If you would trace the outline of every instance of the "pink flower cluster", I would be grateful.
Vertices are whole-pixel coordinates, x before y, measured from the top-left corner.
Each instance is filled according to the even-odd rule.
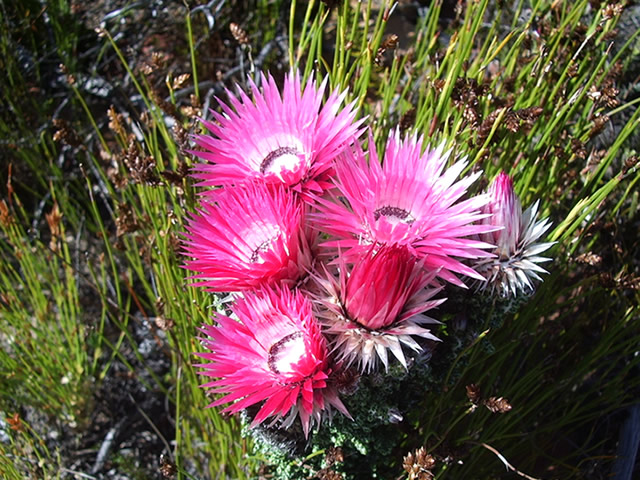
[[[215,325],[203,325],[202,375],[213,379],[202,386],[222,395],[211,406],[229,404],[225,411],[234,413],[253,405],[261,405],[252,422],[254,426],[268,419],[285,428],[299,418],[306,433],[334,409],[348,416],[336,380],[345,368],[356,368],[364,374],[383,366],[387,370],[391,356],[406,367],[405,349],[420,351],[426,340],[437,340],[428,327],[438,322],[424,314],[446,300],[437,296],[445,281],[464,287],[459,275],[482,281],[486,279],[470,266],[496,257],[491,251],[500,238],[491,237],[499,227],[491,223],[490,195],[467,196],[468,189],[480,174],[461,176],[467,164],[463,159],[449,164],[450,152],[424,147],[422,137],[401,138],[397,130],[390,135],[383,157],[379,155],[371,138],[368,153],[361,146],[363,120],[357,120],[353,103],[340,108],[347,93],[331,92],[323,102],[326,85],[309,81],[303,89],[298,73],[288,74],[281,94],[272,76],[262,78],[262,90],[251,83],[252,98],[241,92],[238,98],[229,93],[230,106],[220,102],[223,114],[212,112],[214,122],[202,121],[211,134],[197,136],[194,154],[204,160],[195,170],[201,186],[217,187],[204,192],[200,207],[188,223],[182,248],[196,284],[214,292],[236,292],[231,317],[217,315]]]

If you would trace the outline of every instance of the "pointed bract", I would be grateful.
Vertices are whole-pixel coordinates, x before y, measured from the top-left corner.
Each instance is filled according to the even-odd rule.
[[[323,96],[327,81],[322,82],[318,89],[314,80],[309,80],[303,90],[299,74],[292,72],[285,77],[282,96],[272,76],[262,77],[263,92],[250,80],[253,101],[242,91],[239,99],[229,92],[229,106],[220,102],[224,114],[213,112],[214,121],[202,121],[204,125],[212,134],[195,136],[195,142],[202,149],[191,152],[208,162],[195,166],[195,176],[203,186],[223,186],[243,184],[251,182],[282,184],[306,196],[308,192],[320,193],[330,185],[329,180],[334,158],[344,149],[350,146],[361,131],[359,127],[363,120],[355,121],[354,103],[339,109],[346,94],[333,91],[323,105]]]
[[[191,258],[186,265],[188,269],[197,272],[192,278],[199,279],[193,284],[204,286],[211,291],[225,292],[246,290],[280,282],[291,286],[311,268],[315,233],[305,226],[305,204],[281,187],[269,187],[265,185],[248,185],[243,187],[234,187],[217,190],[203,201],[197,215],[193,216],[189,222],[183,243],[183,253]]]
[[[356,362],[362,372],[369,372],[375,369],[378,357],[388,369],[388,349],[407,368],[406,360],[402,348],[403,344],[418,352],[421,348],[412,335],[432,340],[438,339],[420,325],[439,323],[421,313],[443,303],[444,299],[431,300],[442,288],[436,287],[426,288],[434,279],[435,274],[426,274],[422,266],[405,246],[384,246],[376,250],[372,247],[349,269],[342,260],[336,277],[325,270],[324,275],[314,277],[327,295],[318,297],[321,307],[319,315],[326,333],[331,339],[332,350],[336,353],[338,361],[343,361],[347,367]]]
[[[484,219],[483,223],[496,226],[500,229],[484,234],[483,239],[496,245],[494,252],[497,257],[476,261],[473,266],[487,281],[476,283],[476,289],[481,290],[489,289],[492,293],[498,293],[501,297],[516,296],[520,293],[531,294],[534,290],[535,281],[541,281],[540,273],[548,273],[537,264],[552,260],[545,257],[540,257],[539,254],[551,247],[554,242],[539,242],[540,237],[552,226],[548,219],[537,221],[538,201],[522,213],[521,203],[515,192],[511,178],[502,171],[490,185],[488,192],[491,200],[482,210],[491,216]]]
[[[403,245],[424,262],[424,266],[444,280],[464,286],[455,273],[480,278],[478,274],[456,258],[484,258],[490,255],[484,250],[492,246],[473,237],[478,234],[490,231],[493,227],[476,223],[487,216],[480,211],[489,199],[486,195],[461,200],[480,173],[457,179],[467,163],[462,159],[446,170],[449,152],[443,152],[442,147],[422,153],[422,138],[411,137],[401,141],[399,132],[395,131],[388,140],[382,167],[372,140],[368,163],[363,151],[358,148],[341,156],[336,166],[339,194],[331,194],[333,201],[323,198],[315,198],[320,213],[313,215],[320,230],[338,237],[324,245],[340,248],[350,259],[367,250],[372,244]]]
[[[332,371],[329,365],[327,348],[319,326],[313,315],[310,300],[297,290],[293,292],[283,287],[267,287],[255,292],[249,292],[239,299],[232,309],[238,320],[221,315],[217,317],[218,326],[205,325],[201,330],[207,337],[201,342],[210,352],[196,354],[207,362],[195,366],[203,368],[199,374],[216,379],[201,386],[225,395],[209,405],[216,406],[232,402],[224,411],[234,413],[257,403],[263,404],[253,420],[252,427],[270,418],[287,427],[298,415],[306,437],[314,422],[320,424],[323,413],[327,413],[333,407],[349,416],[330,380]]]

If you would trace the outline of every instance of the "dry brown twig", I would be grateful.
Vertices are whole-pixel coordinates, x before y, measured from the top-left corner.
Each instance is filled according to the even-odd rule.
[[[497,450],[489,445],[485,443],[479,444],[493,453],[503,462],[507,469],[512,471],[521,476],[529,480],[540,480],[540,479],[530,476],[520,471],[511,465],[501,453]]]

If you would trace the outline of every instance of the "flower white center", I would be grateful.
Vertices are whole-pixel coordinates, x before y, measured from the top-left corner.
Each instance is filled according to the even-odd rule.
[[[413,223],[415,219],[410,212],[401,208],[387,205],[377,208],[374,213],[374,217],[376,221],[383,215],[389,223],[393,225],[400,223],[404,223],[409,225]]]
[[[270,152],[263,160],[260,165],[260,171],[262,174],[273,173],[277,175],[284,171],[293,171],[297,165],[302,161],[299,153],[295,148],[287,147],[280,147],[275,150]]]
[[[298,331],[285,336],[270,347],[268,357],[268,363],[270,370],[276,374],[288,375],[296,371],[295,367],[304,356],[306,352],[306,349],[302,332]]]

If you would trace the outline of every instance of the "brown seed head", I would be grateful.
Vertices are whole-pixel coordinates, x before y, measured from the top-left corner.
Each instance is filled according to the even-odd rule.
[[[140,71],[141,72],[145,75],[148,76],[155,71],[157,67],[151,64],[145,63],[147,62],[142,62],[138,67]]]
[[[578,75],[579,65],[576,63],[571,63],[568,68],[567,71],[567,75],[569,78],[573,78],[577,76]]]
[[[616,4],[609,4],[605,6],[602,10],[602,16],[604,20],[607,20],[620,15],[625,7],[621,2]]]
[[[56,201],[53,206],[51,211],[45,215],[46,220],[50,230],[52,238],[58,238],[61,232],[60,223],[63,216]]]
[[[576,262],[593,266],[599,265],[602,261],[602,257],[592,252],[588,252],[580,255],[576,258]]]
[[[119,169],[115,167],[108,167],[106,173],[107,177],[112,184],[119,190],[123,190],[128,183],[127,179],[124,175],[120,173]]]
[[[516,110],[515,112],[519,119],[523,121],[526,124],[530,126],[534,123],[543,112],[545,110],[541,107],[529,107],[520,110]]]
[[[344,455],[342,449],[339,447],[331,446],[326,450],[325,461],[326,465],[329,467],[337,463],[342,463],[344,460]]]
[[[237,42],[241,45],[245,45],[249,44],[249,38],[246,31],[241,27],[237,23],[231,22],[229,26],[232,35]]]
[[[75,76],[70,73],[67,67],[63,64],[59,64],[59,67],[63,74],[65,75],[67,83],[70,85],[68,86],[73,86],[76,84],[76,80]]]
[[[164,67],[166,62],[166,58],[164,54],[161,52],[153,52],[152,55],[151,60],[152,64],[155,69],[163,68]]]
[[[13,218],[10,213],[6,202],[4,199],[0,201],[0,222],[4,227],[8,227],[11,223],[13,220]]]
[[[403,458],[403,468],[408,474],[408,480],[430,480],[434,478],[434,474],[430,471],[434,468],[436,462],[434,457],[426,452],[425,447],[420,447],[420,448],[408,454]]]
[[[183,73],[173,80],[172,87],[175,90],[182,88],[191,75],[188,73]]]
[[[116,134],[125,137],[125,132],[123,126],[123,114],[117,113],[113,105],[111,105],[107,112],[110,121],[108,127]]]
[[[202,107],[202,105],[199,99],[195,94],[191,94],[190,97],[190,103],[193,108],[197,109],[201,109]]]
[[[155,324],[160,330],[165,331],[171,330],[175,325],[175,321],[173,319],[164,317],[165,316],[156,316],[154,322]]]
[[[164,314],[165,302],[163,298],[161,297],[157,297],[155,301],[155,305],[156,311],[158,315],[162,315]]]
[[[61,119],[54,119],[53,124],[57,129],[53,136],[53,140],[57,142],[59,141],[64,143],[72,147],[79,147],[82,143],[80,139],[75,131],[65,120]]]
[[[625,160],[624,165],[622,170],[622,174],[625,175],[629,172],[628,171],[632,169],[637,165],[638,161],[638,156],[634,155],[632,155]]]
[[[511,132],[515,133],[520,130],[520,119],[518,115],[515,111],[508,111],[503,118],[505,128]]]
[[[317,473],[315,477],[319,480],[342,480],[344,479],[343,475],[339,473],[327,468],[328,469],[322,469]]]
[[[390,34],[385,37],[381,43],[381,44],[380,48],[385,49],[395,49],[398,43],[398,36],[394,34]]]
[[[129,176],[134,183],[138,183],[157,186],[160,182],[155,170],[156,165],[155,160],[152,156],[142,156],[135,138],[132,134],[129,138],[129,146],[123,157],[123,162],[127,168]]]
[[[602,132],[609,121],[610,120],[609,116],[605,115],[600,115],[594,119],[593,126],[589,133],[589,136],[592,137]]]
[[[481,398],[481,391],[479,386],[474,383],[471,384],[466,386],[466,390],[467,396],[470,401],[475,404],[479,402]]]
[[[595,102],[599,101],[600,97],[601,97],[601,93],[595,85],[592,85],[586,95],[591,100]]]
[[[170,461],[165,455],[160,455],[160,472],[164,478],[173,478],[177,472],[177,468],[175,464]]]
[[[177,120],[179,120],[176,105],[164,99],[158,90],[152,89],[150,93],[150,97],[153,102],[159,107],[168,115],[175,118]]]
[[[452,90],[451,97],[455,106],[462,110],[463,116],[470,124],[474,125],[477,123],[479,116],[479,104],[478,97],[484,94],[484,86],[479,85],[474,79],[458,78]]]
[[[600,103],[604,104],[610,108],[614,108],[620,103],[617,97],[620,91],[612,85],[607,85],[602,88]]]
[[[584,143],[579,140],[579,139],[574,138],[572,139],[571,140],[571,149],[572,151],[578,158],[585,159],[587,155],[587,152]]]
[[[441,92],[443,89],[445,85],[445,80],[441,79],[437,79],[432,81],[432,85],[434,89],[438,92]]]
[[[616,280],[609,272],[604,272],[599,275],[599,280],[601,285],[605,288],[609,289],[613,289],[617,288],[618,284]]]
[[[489,135],[498,117],[501,113],[503,109],[499,108],[489,114],[483,121],[480,125],[477,130],[477,144],[481,146]]]
[[[124,234],[133,232],[139,229],[139,226],[135,217],[133,209],[130,205],[125,203],[121,203],[118,208],[118,215],[115,220],[116,226],[116,236],[119,237],[123,236]]]
[[[484,405],[493,413],[505,413],[511,410],[512,406],[509,404],[508,400],[502,397],[491,397],[485,401],[484,400]]]

